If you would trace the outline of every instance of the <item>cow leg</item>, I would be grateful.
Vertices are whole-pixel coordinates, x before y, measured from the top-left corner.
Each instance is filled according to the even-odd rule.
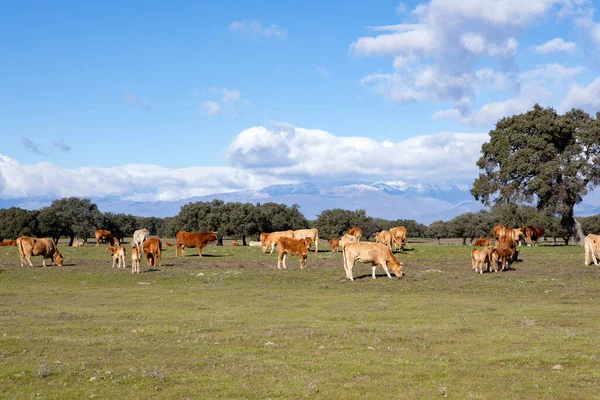
[[[354,280],[352,271],[353,267],[355,261],[351,262],[350,261],[347,256],[346,258],[345,263],[345,267],[348,280],[349,278],[352,282]]]
[[[33,267],[32,261],[31,260],[31,256],[26,256],[26,259],[30,267]]]
[[[318,253],[318,238],[315,242],[315,253]]]
[[[46,259],[43,255],[43,259],[42,264],[45,269],[46,266]]]
[[[287,253],[286,252],[283,256],[282,262],[283,264],[283,268],[286,269],[287,269],[286,262]]]
[[[387,262],[386,264],[385,262],[381,264],[381,265],[386,273],[388,277],[388,278],[392,279],[391,274],[390,276],[389,270],[387,266]],[[373,275],[375,272],[375,266],[373,266]],[[374,277],[375,279],[375,276]]]
[[[202,249],[201,245],[198,249],[199,257],[203,257],[202,253]]]

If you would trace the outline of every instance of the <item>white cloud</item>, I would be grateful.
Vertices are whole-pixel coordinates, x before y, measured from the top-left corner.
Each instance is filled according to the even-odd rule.
[[[320,75],[325,78],[331,78],[331,74],[325,67],[321,66],[318,66],[314,68],[314,72]]]
[[[595,114],[600,108],[600,76],[588,85],[584,87],[580,87],[579,85],[575,84],[572,85],[567,95],[560,105],[559,110],[562,112],[567,111],[572,108],[581,108],[590,113]]]
[[[49,197],[60,197],[71,196],[94,197],[116,196],[126,199],[143,201],[174,200],[217,193],[221,193],[254,188],[283,183],[293,183],[294,181],[282,179],[268,175],[259,175],[236,168],[228,167],[195,167],[171,169],[153,165],[133,164],[109,168],[87,167],[71,169],[63,169],[51,163],[45,162],[34,164],[22,164],[9,157],[0,155],[0,198]]]
[[[204,113],[211,116],[217,115],[221,113],[221,106],[218,102],[212,101],[204,101],[202,104],[201,108]]]
[[[231,90],[224,88],[211,88],[208,90],[212,92],[218,93],[220,94],[222,98],[222,102],[225,104],[229,104],[231,105],[240,102],[241,98],[241,94],[239,90]]]
[[[543,45],[534,46],[533,49],[536,53],[543,54],[547,54],[553,52],[563,52],[572,53],[576,50],[577,46],[575,42],[566,42],[561,38],[556,38],[541,44]]]
[[[229,25],[229,29],[234,32],[238,32],[240,33],[261,36],[267,38],[275,37],[284,40],[286,39],[288,30],[277,25],[273,24],[270,26],[263,26],[259,21],[253,20],[248,21],[234,21]]]
[[[337,179],[435,179],[448,179],[471,178],[476,175],[477,169],[475,162],[479,157],[482,143],[489,139],[487,134],[444,133],[414,137],[400,142],[393,142],[389,140],[379,141],[364,137],[340,137],[321,130],[300,128],[287,125],[271,129],[261,126],[252,127],[241,132],[228,148],[226,154],[231,163],[241,168],[254,171],[259,174],[265,174],[299,180],[332,178]]]

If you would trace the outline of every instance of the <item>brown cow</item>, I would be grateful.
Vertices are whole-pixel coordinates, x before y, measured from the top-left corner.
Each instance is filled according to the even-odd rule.
[[[101,240],[105,241],[110,247],[113,242],[113,236],[111,232],[107,230],[104,230],[98,229],[95,231],[96,245],[98,247]]]
[[[59,252],[53,240],[49,238],[33,238],[26,236],[22,236],[16,239],[19,251],[21,266],[24,266],[25,259],[32,268],[31,256],[43,256],[42,266],[46,268],[46,258],[52,258],[52,264],[56,263],[57,265],[62,267],[64,258]]]
[[[489,246],[490,244],[490,238],[479,238],[475,240],[474,246]]]
[[[238,242],[237,241],[233,241],[232,244],[232,246],[239,246]]]
[[[516,244],[517,242],[519,246],[521,246],[521,236],[523,236],[523,232],[521,228],[506,228],[505,231],[505,235],[512,237]]]
[[[391,251],[392,247],[392,235],[390,231],[384,230],[375,234],[376,238],[376,242],[386,245]]]
[[[132,274],[135,273],[140,273],[141,256],[141,252],[138,246],[132,244],[131,250],[132,268]]]
[[[161,265],[161,259],[162,243],[159,238],[152,237],[147,239],[143,242],[142,251],[146,255],[147,261],[149,267],[155,267]]]
[[[372,276],[375,280],[375,272],[377,265],[381,266],[384,270],[389,278],[392,279],[387,266],[392,268],[394,274],[398,277],[402,276],[403,263],[399,262],[394,256],[388,247],[380,243],[360,242],[352,242],[346,244],[343,249],[345,257],[345,262],[344,266],[347,278],[353,281],[352,269],[357,260],[362,263],[368,263],[372,264]]]
[[[392,236],[392,240],[395,248],[394,251],[398,250],[403,251],[403,249],[407,243],[407,229],[403,226],[398,226],[392,228],[389,230]]]
[[[505,235],[498,238],[498,246],[494,251],[496,259],[495,260],[493,255],[494,266],[496,270],[496,263],[501,263],[501,270],[506,270],[511,269],[511,265],[517,259],[518,255],[515,242],[510,236]]]
[[[178,250],[181,249],[182,256],[186,257],[184,251],[186,247],[191,248],[197,248],[200,257],[202,257],[202,250],[209,242],[213,242],[217,240],[217,236],[215,232],[201,232],[191,233],[183,231],[179,231],[176,236],[176,247],[175,256],[178,257]]]
[[[4,241],[0,242],[0,246],[17,246],[17,244],[16,240],[2,240]]]
[[[598,259],[600,258],[600,236],[592,234],[589,234],[585,237],[584,242],[585,260],[584,262],[586,266],[590,266],[590,255],[592,260],[597,267],[598,263]]]
[[[339,252],[339,246],[340,242],[339,238],[333,238],[329,240],[329,243],[331,247],[332,251],[332,253],[336,253]]]
[[[294,230],[293,233],[293,237],[294,239],[298,239],[300,240],[306,238],[310,238],[312,243],[313,241],[315,244],[315,253],[319,252],[318,251],[318,240],[319,242],[318,230],[315,228],[312,228],[308,229],[304,229]]]
[[[350,235],[354,236],[359,243],[362,238],[362,230],[360,227],[354,226],[348,230],[347,234]]]
[[[73,242],[73,247],[85,247],[85,242],[79,241],[75,241],[77,242]]]
[[[122,246],[118,246],[116,247],[109,247],[108,250],[111,255],[113,260],[112,267],[113,269],[114,267],[117,262],[118,268],[124,268],[126,267],[126,263],[125,259],[126,255],[126,249]]]
[[[479,267],[479,273],[482,274],[484,265],[486,267],[486,271],[489,271],[491,259],[491,253],[494,249],[490,246],[486,247],[488,248],[482,249],[472,249],[471,253],[472,263],[472,268],[476,273]]]
[[[264,233],[266,232],[261,233],[260,237],[261,241],[261,249],[263,253],[265,253],[270,245],[271,247],[270,255],[273,251],[276,245],[279,238],[283,237],[294,238],[294,231],[290,230],[285,231],[278,231],[270,233]]]
[[[169,242],[166,242],[165,245],[166,247],[170,247],[174,246],[173,243]]]
[[[537,246],[540,239],[542,237],[546,234],[544,228],[538,227],[534,227],[530,225],[529,225],[524,228],[524,233],[525,239],[527,246]]]
[[[281,263],[283,264],[283,268],[287,270],[286,261],[287,254],[295,254],[299,256],[300,260],[300,269],[302,269],[306,266],[307,258],[312,240],[311,238],[297,239],[286,237],[280,237],[277,242],[278,254],[278,261],[277,268],[281,270]]]
[[[496,248],[498,245],[498,241],[500,237],[505,235],[506,233],[506,227],[505,227],[502,225],[498,225],[493,227],[493,235],[495,242]]]

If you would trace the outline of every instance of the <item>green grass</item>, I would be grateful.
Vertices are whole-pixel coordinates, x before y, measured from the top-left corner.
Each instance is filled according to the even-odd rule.
[[[478,275],[471,270],[470,247],[412,242],[412,250],[396,256],[405,263],[403,279],[388,279],[381,269],[373,281],[369,265],[356,264],[354,283],[344,279],[341,255],[324,251],[309,254],[308,268],[300,271],[297,257],[288,257],[288,270],[276,270],[277,255],[262,254],[259,248],[208,245],[201,259],[189,248],[187,258],[175,258],[173,247],[163,253],[163,266],[151,270],[142,263],[142,274],[132,275],[128,270],[113,269],[106,247],[72,248],[59,244],[66,266],[41,268],[41,258],[33,258],[35,268],[20,267],[17,248],[0,248],[0,397],[5,398],[227,398],[292,398],[371,399],[393,398],[558,399],[600,398],[600,267],[583,265],[583,248],[572,246],[521,248],[521,259],[511,271]]]

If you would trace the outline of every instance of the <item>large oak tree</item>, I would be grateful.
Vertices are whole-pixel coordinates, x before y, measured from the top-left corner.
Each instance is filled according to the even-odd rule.
[[[477,161],[477,166],[483,171],[475,181],[470,193],[485,204],[515,204],[536,203],[538,210],[549,210],[561,216],[561,222],[572,234],[576,242],[581,242],[581,229],[574,217],[574,206],[582,201],[582,197],[596,185],[600,183],[600,112],[593,118],[581,109],[573,109],[560,116],[552,107],[545,108],[537,104],[531,110],[522,114],[502,118],[490,132],[490,141],[482,145],[482,157]]]

